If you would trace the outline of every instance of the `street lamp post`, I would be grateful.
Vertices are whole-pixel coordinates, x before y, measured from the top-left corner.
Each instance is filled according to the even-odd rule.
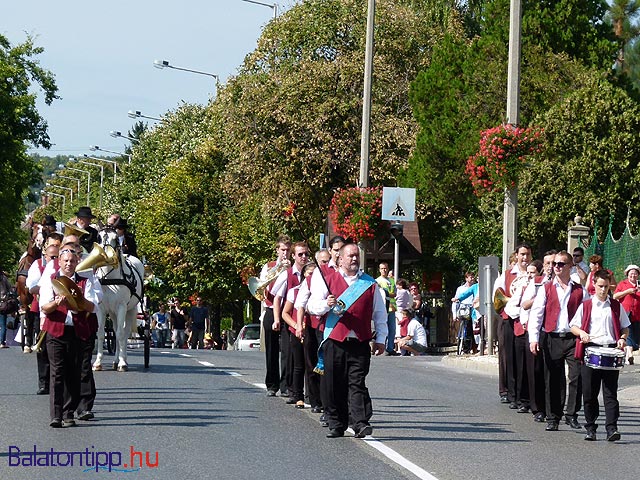
[[[90,206],[90,191],[91,179],[91,175],[90,171],[74,168],[67,165],[62,165],[61,168],[63,167],[66,169],[74,171],[82,172],[87,174],[87,206]]]
[[[140,142],[139,141],[139,140],[133,137],[128,136],[123,134],[119,131],[110,131],[110,135],[115,138],[124,138],[134,143]]]
[[[50,183],[51,182],[46,182],[46,184],[45,185],[49,187],[54,187],[62,189],[69,190],[70,192],[70,203],[73,204],[73,190],[72,188],[59,185]]]
[[[129,110],[128,112],[128,116],[133,119],[140,118],[144,118],[157,121],[161,121],[161,118],[160,118],[144,115],[139,111],[138,110],[134,111],[133,110]]]
[[[79,198],[80,186],[80,179],[74,177],[70,177],[62,175],[56,173],[52,173],[52,177],[58,178],[62,178],[75,181],[77,182],[77,192]]]
[[[110,153],[120,156],[126,156],[128,157],[128,161],[130,164],[131,160],[131,155],[126,153],[118,152],[105,149],[101,148],[96,145],[94,145],[89,147],[90,152],[91,151],[98,151]]]
[[[101,173],[100,180],[99,204],[99,207],[102,208],[103,187],[104,177],[104,165],[97,164],[80,160],[76,160],[80,163],[100,168]]]
[[[111,160],[102,158],[92,157],[86,154],[82,154],[85,159],[87,159],[96,161],[107,162],[113,165],[114,173],[114,177],[113,182],[115,183],[116,182],[117,174],[117,167],[118,163],[114,160]]]
[[[64,213],[66,205],[66,197],[67,196],[47,191],[45,190],[41,190],[40,193],[44,195],[49,195],[59,197],[63,198],[62,199],[62,207],[61,216],[64,217]]]
[[[166,60],[154,60],[154,66],[160,69],[169,68],[199,74],[212,77],[216,80],[216,85],[219,80],[219,75],[211,73],[178,66],[172,65]]]
[[[241,0],[248,3],[251,3],[264,6],[272,9],[273,11],[273,16],[274,20],[277,16],[277,13],[278,7],[277,3],[269,4],[254,0]]]

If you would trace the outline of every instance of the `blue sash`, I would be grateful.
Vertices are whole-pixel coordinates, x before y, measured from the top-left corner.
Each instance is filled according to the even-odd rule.
[[[372,277],[364,272],[360,277],[343,292],[338,299],[338,303],[341,307],[342,312],[346,311],[373,285],[377,283]],[[341,315],[338,315],[333,309],[328,313],[325,325],[323,340],[320,345],[318,351],[318,362],[313,372],[323,375],[324,371],[324,363],[323,346],[328,339],[333,329],[337,324]]]

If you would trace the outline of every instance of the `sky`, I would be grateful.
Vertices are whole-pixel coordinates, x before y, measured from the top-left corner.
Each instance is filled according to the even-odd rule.
[[[107,2],[68,0],[25,0],[3,2],[0,18],[0,32],[14,45],[21,43],[30,35],[35,39],[35,44],[46,49],[39,57],[41,66],[54,73],[61,98],[48,106],[39,100],[38,109],[47,122],[52,148],[29,150],[46,156],[92,154],[111,155],[107,153],[90,152],[89,146],[96,145],[103,149],[123,152],[128,140],[110,137],[110,131],[127,132],[137,120],[128,117],[127,112],[131,110],[153,117],[158,117],[179,107],[183,102],[205,104],[215,93],[215,78],[172,69],[154,69],[154,60],[168,60],[171,65],[217,74],[222,84],[236,74],[246,55],[254,50],[263,28],[273,17],[273,8],[238,0],[185,0],[179,1],[157,0],[111,0]],[[278,15],[292,3],[278,2]],[[273,4],[273,0],[263,0],[262,3]],[[155,121],[142,119],[152,125]]]

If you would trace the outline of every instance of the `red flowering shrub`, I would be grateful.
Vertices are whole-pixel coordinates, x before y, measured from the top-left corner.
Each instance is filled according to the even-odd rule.
[[[337,233],[356,242],[363,240],[373,239],[381,220],[382,194],[382,187],[363,188],[355,187],[351,188],[338,189],[331,200],[330,215],[331,220]]]
[[[501,125],[490,129],[482,131],[477,153],[468,158],[466,165],[465,172],[469,177],[473,186],[475,195],[481,195],[482,191],[490,192],[515,187],[520,173],[528,157],[542,150],[542,130],[535,127],[526,128],[514,127],[510,125]]]

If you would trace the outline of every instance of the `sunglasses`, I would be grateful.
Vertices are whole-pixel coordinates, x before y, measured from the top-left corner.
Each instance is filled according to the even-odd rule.
[[[552,262],[553,267],[563,268],[568,264],[565,262]]]
[[[574,254],[571,256],[576,257],[582,257],[585,255],[579,254]]]
[[[76,250],[70,249],[64,249],[60,251],[60,254],[69,253],[76,255],[78,252]],[[53,258],[55,258],[54,256]]]
[[[305,256],[307,257],[309,256],[309,252],[301,252],[296,254],[298,255],[296,256],[301,257]]]
[[[49,255],[48,258],[51,259],[56,259],[59,257],[56,255]]]

